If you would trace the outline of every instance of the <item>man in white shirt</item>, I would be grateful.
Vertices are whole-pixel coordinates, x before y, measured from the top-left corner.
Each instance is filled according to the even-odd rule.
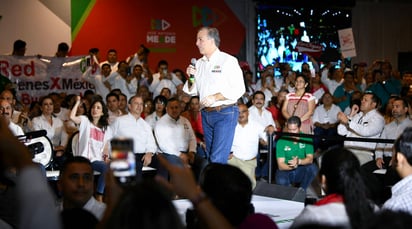
[[[329,92],[325,92],[320,100],[320,105],[316,107],[312,119],[314,126],[314,136],[337,136],[337,125],[339,124],[339,120],[337,118],[338,113],[342,111],[337,105],[333,104],[333,96]],[[315,137],[313,140],[315,153],[318,150],[326,150],[327,148],[335,146],[337,142],[333,140],[329,140],[324,141],[319,137]]]
[[[253,105],[249,109],[249,119],[254,121],[260,124],[268,134],[272,134],[276,129],[276,125],[274,121],[271,113],[264,107],[265,101],[265,94],[261,91],[257,91],[253,94],[252,103]],[[268,153],[267,142],[265,141],[266,145],[259,144],[260,153],[258,155],[258,161],[256,169],[256,177],[258,178],[262,177],[267,178],[269,169],[268,166]],[[267,140],[268,136],[264,139]],[[266,154],[262,154],[263,151]]]
[[[93,196],[94,188],[94,175],[91,163],[88,159],[80,156],[75,156],[67,159],[61,168],[58,183],[58,188],[62,195],[62,201],[61,206],[59,206],[62,211],[66,209],[78,208],[82,208],[90,212],[95,216],[97,220],[101,220],[103,216],[104,212],[106,208],[106,204],[102,202],[98,202]]]
[[[105,98],[111,89],[109,82],[105,82],[105,79],[109,76],[111,72],[111,68],[109,64],[106,63],[101,66],[101,68],[98,67],[95,71],[93,66],[88,67],[86,71],[82,74],[82,79],[94,85],[95,87],[95,93],[100,95],[104,98]]]
[[[370,191],[373,193],[379,203],[385,199],[384,194],[384,187],[392,186],[400,179],[396,173],[395,169],[391,163],[392,159],[393,151],[393,143],[377,143],[375,151],[375,159],[369,162],[362,166],[362,169],[368,177],[368,185],[373,185]],[[391,122],[385,125],[380,138],[383,139],[395,139],[399,137],[404,131],[408,127],[412,127],[412,120],[408,116],[408,103],[404,98],[396,97],[393,103],[392,113],[394,120]],[[386,169],[385,175],[374,175],[373,172],[378,169]]]
[[[114,137],[122,137],[129,138],[133,139],[134,144],[133,149],[136,159],[137,179],[140,179],[142,175],[140,171],[142,171],[143,166],[150,166],[158,169],[158,173],[160,173],[164,170],[159,171],[158,164],[156,157],[154,157],[154,153],[158,150],[156,144],[151,127],[141,116],[143,109],[144,103],[142,97],[138,96],[134,96],[128,100],[128,107],[129,113],[118,118],[111,124],[112,132]]]
[[[187,80],[183,89],[187,94],[194,95],[199,95],[202,111],[202,118],[206,147],[206,154],[211,162],[221,163],[226,164],[232,146],[235,128],[237,124],[238,112],[237,101],[245,93],[245,88],[242,71],[241,71],[238,60],[234,57],[226,53],[219,50],[220,40],[219,31],[215,28],[207,27],[203,27],[198,30],[196,44],[200,53],[203,57],[197,60],[195,66],[190,65],[187,69],[187,75],[194,75],[194,84],[191,80]],[[188,82],[192,82],[191,86]]]
[[[17,124],[20,116],[21,114],[21,112],[16,110],[15,111],[16,101],[15,95],[13,91],[9,89],[6,89],[2,91],[0,95],[0,99],[5,100],[7,100],[12,107],[13,110],[12,117],[11,121]]]
[[[343,73],[342,69],[337,69],[333,66],[328,66],[323,69],[321,73],[321,82],[328,88],[329,92],[333,95],[337,87],[342,84],[344,80],[343,77]],[[331,75],[330,79],[329,77],[329,72]]]
[[[136,94],[139,87],[142,86],[147,86],[149,89],[150,85],[148,81],[148,78],[146,78],[145,74],[147,75],[147,73],[145,73],[143,68],[142,65],[137,64],[135,65],[130,67],[131,71],[131,74],[127,76],[126,82],[127,82],[129,90],[133,93]]]
[[[24,135],[24,133],[21,127],[11,121],[12,117],[13,110],[12,106],[8,101],[4,99],[0,99],[0,115],[2,115],[7,123],[9,128],[13,134],[13,135],[17,136]]]
[[[58,93],[57,92],[53,92],[48,95],[51,97],[53,101],[53,112],[54,116],[58,118],[64,122],[68,120],[69,120],[69,113],[70,111],[66,108],[62,107],[61,104],[63,100],[62,96]]]
[[[175,98],[172,98],[168,100],[166,107],[166,114],[164,115],[156,122],[154,130],[155,136],[160,150],[163,156],[171,163],[182,167],[190,165],[193,169],[197,177],[199,175],[201,170],[205,165],[201,157],[197,156],[196,151],[197,144],[195,135],[189,120],[180,115],[181,111],[180,101]]]
[[[132,96],[136,94],[136,90],[137,89],[132,86],[130,81],[126,81],[127,78],[130,74],[130,70],[129,65],[124,61],[120,61],[122,62],[119,62],[117,71],[112,71],[112,72],[108,77],[104,79],[104,82],[108,82],[110,85],[111,90],[116,89],[120,89],[120,91],[126,95],[128,99],[132,97]]]
[[[125,94],[121,93],[119,95],[119,108],[122,113],[122,114],[126,114],[128,113],[127,108],[128,101],[127,100],[127,96]]]
[[[338,113],[338,119],[340,123],[338,126],[338,134],[346,137],[369,138],[379,138],[385,124],[384,118],[377,110],[380,104],[380,100],[374,93],[365,93],[362,98],[360,108],[356,105],[353,106],[349,117],[342,112]],[[353,152],[358,158],[361,164],[362,165],[372,160],[373,160],[373,152],[376,147],[376,142],[350,141],[345,141],[343,145]]]
[[[107,53],[107,60],[103,62],[100,63],[100,67],[101,66],[106,63],[108,63],[111,67],[111,72],[117,72],[118,68],[118,64],[117,51],[114,49],[109,49]]]
[[[177,88],[178,87],[182,88],[181,87],[183,86],[183,82],[173,73],[168,71],[168,62],[165,60],[161,60],[158,64],[158,72],[154,74],[153,75],[153,80],[151,84],[149,89],[153,94],[153,98],[160,94],[161,90],[164,88],[169,88],[171,92],[172,96],[176,94]]]
[[[123,114],[119,107],[119,95],[115,93],[111,92],[106,97],[106,102],[109,112],[109,124],[113,123],[115,119],[123,115]]]
[[[385,139],[395,139],[401,135],[406,128],[412,126],[412,120],[408,116],[408,103],[404,98],[396,97],[393,103],[392,113],[394,120],[391,122],[385,125],[380,138]],[[375,154],[375,161],[371,163],[373,163],[374,170],[377,169],[388,168],[392,159],[392,155],[393,145],[392,143],[377,143]]]
[[[12,120],[12,116],[13,110],[12,106],[7,100],[1,99],[0,100],[0,115],[5,118],[4,119],[10,130],[14,136],[21,136],[25,135],[25,134],[21,127],[13,122]],[[38,162],[34,163],[39,166],[44,176],[46,176],[46,170],[44,165]],[[46,161],[48,157],[46,155],[42,160],[42,161]]]
[[[261,91],[256,91],[253,95],[252,104],[253,104],[249,109],[249,113],[250,119],[251,119],[257,122],[261,125],[265,127],[265,131],[269,132],[270,134],[274,132],[275,131],[277,127],[274,121],[271,112],[264,108],[265,100],[265,94]]]
[[[229,156],[228,164],[238,167],[248,176],[252,183],[252,190],[256,185],[255,171],[257,164],[257,159],[259,143],[260,141],[264,144],[266,144],[267,136],[264,126],[254,120],[249,119],[250,112],[245,104],[239,104],[239,114],[238,123],[235,130],[235,134],[232,147],[231,153]]]
[[[146,65],[148,62],[148,55],[149,57],[150,50],[142,44],[141,43],[136,53],[133,54],[126,59],[126,60],[132,68],[133,67],[137,65]]]
[[[412,141],[412,128],[408,126],[395,143],[394,166],[397,172],[402,179],[398,182],[392,187],[392,197],[384,203],[382,209],[388,209],[394,211],[402,211],[412,215],[412,147],[411,149]]]

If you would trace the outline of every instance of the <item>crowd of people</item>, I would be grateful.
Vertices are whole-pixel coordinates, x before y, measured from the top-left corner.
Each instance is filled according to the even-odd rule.
[[[2,152],[1,173],[0,188],[21,185],[23,180],[28,183],[27,170],[39,177],[45,169],[60,169],[58,187],[62,198],[57,209],[63,212],[60,216],[49,209],[50,216],[60,220],[41,224],[44,216],[34,220],[25,209],[19,216],[33,220],[33,225],[60,227],[61,223],[75,227],[74,217],[86,217],[81,221],[98,227],[129,228],[141,224],[145,228],[184,228],[170,202],[172,194],[157,183],[143,178],[142,167],[154,167],[161,183],[171,185],[175,195],[190,199],[196,210],[187,224],[187,228],[199,228],[205,225],[211,228],[254,227],[268,218],[254,213],[250,203],[252,192],[258,181],[271,182],[269,172],[274,171],[274,182],[281,185],[299,187],[306,190],[316,183],[326,196],[314,205],[306,207],[291,226],[297,228],[315,224],[346,228],[366,228],[379,207],[412,214],[412,206],[409,202],[411,165],[412,106],[409,73],[400,74],[393,69],[389,61],[376,61],[369,66],[364,64],[333,66],[328,62],[322,67],[311,57],[313,69],[305,63],[300,71],[295,72],[286,64],[269,65],[259,73],[259,79],[248,69],[241,69],[235,58],[219,50],[220,39],[218,29],[205,27],[197,31],[196,44],[202,57],[184,71],[177,69],[171,71],[166,60],[159,61],[155,72],[148,67],[149,49],[142,45],[136,53],[119,62],[115,48],[107,51],[107,61],[100,61],[99,49],[89,49],[93,64],[83,74],[82,79],[94,85],[96,90],[89,90],[81,95],[52,93],[27,107],[20,104],[12,84],[6,82],[0,91],[1,134],[2,148],[8,140],[19,153],[20,160],[8,152]],[[111,140],[120,138],[133,139],[132,149],[135,159],[137,185],[122,192],[109,171],[109,165],[113,158]],[[49,163],[32,164],[28,150],[10,136],[21,136],[37,130],[45,130],[52,146],[53,155]],[[0,223],[15,228],[31,228],[16,215],[17,208],[7,212],[0,206]],[[25,201],[20,207],[37,205],[34,195],[16,191],[10,198],[22,197]],[[24,55],[25,42],[18,41],[12,55]],[[67,56],[68,46],[60,45],[56,56]],[[273,151],[276,159],[271,169],[267,153]],[[38,192],[46,190],[44,181],[34,185]],[[158,218],[156,224],[147,221],[155,211]],[[270,219],[263,228],[278,228]],[[46,203],[51,204],[49,193],[43,192]],[[274,77],[275,69],[279,69],[282,75]],[[391,198],[387,189],[393,185]],[[22,170],[18,176],[12,174],[17,170]],[[94,182],[95,171],[100,175]],[[75,211],[71,209],[82,209],[86,212]],[[33,172],[38,166],[41,172]]]

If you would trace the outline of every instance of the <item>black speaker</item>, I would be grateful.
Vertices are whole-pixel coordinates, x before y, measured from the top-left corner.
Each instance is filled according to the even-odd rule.
[[[253,194],[261,196],[271,197],[281,199],[290,200],[305,203],[306,195],[305,191],[301,188],[284,186],[275,184],[271,184],[264,182],[257,182],[256,188],[254,189]]]
[[[405,72],[412,72],[412,52],[399,52],[398,55],[398,68],[401,74],[402,74]]]

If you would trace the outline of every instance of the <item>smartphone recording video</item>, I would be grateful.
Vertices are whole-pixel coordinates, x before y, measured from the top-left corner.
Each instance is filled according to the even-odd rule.
[[[135,183],[136,179],[136,165],[135,156],[133,152],[133,139],[118,138],[111,140],[111,146],[112,150],[111,157],[110,167],[114,175],[120,184],[125,185],[129,185]]]

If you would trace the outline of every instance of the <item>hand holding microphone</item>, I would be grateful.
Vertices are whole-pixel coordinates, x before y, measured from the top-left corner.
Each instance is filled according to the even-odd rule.
[[[189,88],[191,88],[195,80],[194,74],[196,73],[196,67],[195,69],[196,64],[196,60],[197,59],[193,58],[192,57],[191,62],[187,69],[187,74],[189,75],[188,84]]]

